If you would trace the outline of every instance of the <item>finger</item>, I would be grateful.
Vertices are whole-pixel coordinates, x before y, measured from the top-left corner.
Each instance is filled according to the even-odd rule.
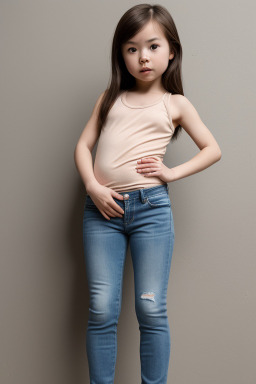
[[[108,214],[112,217],[123,217],[122,214],[121,214],[118,212],[110,208],[110,209],[107,210]]]
[[[146,162],[156,162],[156,159],[154,158],[143,158],[141,162],[137,163],[140,164],[142,164]]]
[[[148,163],[144,163],[140,165],[138,165],[137,164],[136,169],[141,169],[147,167],[159,167],[159,163],[157,162],[158,163],[154,162],[146,162]]]
[[[124,214],[124,211],[115,201],[114,199],[112,203],[110,203],[110,207],[121,214]]]
[[[142,176],[149,177],[157,177],[158,175],[159,174],[154,172],[152,173],[153,172],[150,173],[142,174]]]
[[[100,210],[101,214],[108,220],[110,220],[110,219],[105,213],[105,212]]]
[[[150,170],[143,172],[143,174],[150,174],[148,173],[152,174],[157,172],[156,171]]]
[[[149,163],[145,163],[136,167],[138,168],[136,169],[143,169],[148,167],[152,167],[159,166],[157,164]]]
[[[110,205],[109,204],[107,208],[106,208],[109,215],[113,217],[117,217],[116,216],[120,217],[124,216],[122,215],[123,211],[122,209],[118,204],[114,203],[117,205],[118,209],[119,210],[117,210]]]
[[[124,199],[123,195],[122,195],[117,192],[113,191],[112,197],[120,200],[124,200]]]
[[[151,165],[150,167],[147,165],[144,166],[138,169],[138,172],[145,172],[153,170],[154,172],[154,170],[158,170],[159,169],[158,166],[155,166]]]
[[[142,169],[148,168],[155,169],[159,168],[159,165],[157,164],[146,164],[142,166],[141,169]]]

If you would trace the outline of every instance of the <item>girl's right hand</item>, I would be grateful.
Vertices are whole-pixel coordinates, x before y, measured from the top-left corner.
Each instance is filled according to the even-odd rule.
[[[97,184],[91,187],[89,191],[88,192],[88,188],[87,191],[94,203],[97,207],[103,216],[108,220],[110,220],[109,216],[114,217],[123,217],[124,212],[122,208],[117,204],[113,198],[114,197],[118,199],[123,200],[123,195],[122,195],[115,191],[110,188],[101,185],[101,184],[97,183]]]

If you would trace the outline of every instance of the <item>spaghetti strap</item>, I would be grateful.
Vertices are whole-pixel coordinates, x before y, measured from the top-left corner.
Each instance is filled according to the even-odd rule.
[[[168,114],[169,119],[172,132],[173,134],[174,132],[174,126],[172,121],[171,108],[171,97],[172,93],[168,92],[165,96],[163,100]]]

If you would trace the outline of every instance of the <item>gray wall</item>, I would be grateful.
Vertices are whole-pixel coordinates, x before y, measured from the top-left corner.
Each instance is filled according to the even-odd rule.
[[[0,297],[1,301],[0,380],[2,384],[76,384],[89,383],[85,344],[89,300],[82,245],[82,219],[85,190],[75,167],[73,156],[75,146],[99,95],[107,86],[110,73],[110,50],[113,33],[118,20],[127,9],[141,2],[129,1],[20,1],[0,0],[1,75],[1,141],[0,156],[1,178],[1,235]],[[176,236],[168,292],[168,310],[172,341],[168,383],[177,384],[253,384],[256,376],[255,360],[255,289],[255,131],[255,59],[254,38],[255,4],[251,1],[179,1],[160,1],[172,13],[178,29],[184,51],[183,68],[184,91],[218,142],[222,151],[222,159],[205,171],[169,184],[174,216]],[[140,383],[139,330],[134,308],[133,270],[129,251],[125,268],[122,308],[118,329],[118,352],[115,383]],[[184,130],[179,140],[169,145],[164,161],[167,166],[172,167],[187,161],[199,151]]]

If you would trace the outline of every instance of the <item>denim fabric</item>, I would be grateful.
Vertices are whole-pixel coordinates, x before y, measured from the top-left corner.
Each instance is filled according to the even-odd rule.
[[[86,346],[90,379],[90,384],[113,384],[114,380],[117,351],[117,326],[121,308],[123,273],[127,249],[129,243],[134,273],[135,295],[135,309],[140,331],[141,384],[166,384],[167,380],[171,341],[167,310],[167,289],[175,236],[171,201],[169,197],[169,188],[168,184],[158,186],[119,193],[130,195],[127,200],[113,199],[121,206],[125,213],[122,217],[112,217],[108,221],[100,212],[89,195],[86,196],[83,220],[83,240],[85,264],[90,297],[89,306],[89,316],[86,337]]]

